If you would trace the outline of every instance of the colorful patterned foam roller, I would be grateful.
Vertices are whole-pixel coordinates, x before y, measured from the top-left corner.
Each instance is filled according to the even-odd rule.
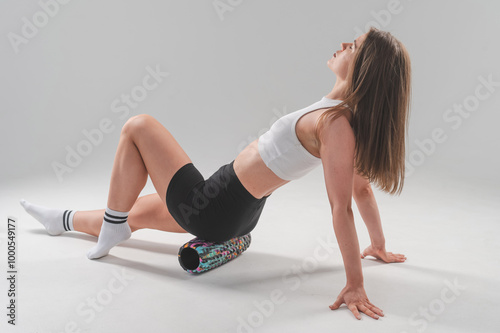
[[[221,242],[212,242],[201,239],[197,237],[188,242],[181,247],[178,253],[179,262],[183,269],[190,273],[199,273],[204,272],[222,265],[233,259],[242,253],[249,247],[251,240],[251,236],[249,232],[247,235],[235,237],[227,241]]]

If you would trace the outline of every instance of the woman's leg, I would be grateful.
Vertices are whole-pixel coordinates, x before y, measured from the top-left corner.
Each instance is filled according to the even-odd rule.
[[[177,233],[187,233],[175,220],[168,211],[167,207],[157,193],[141,196],[136,201],[131,210],[128,218],[128,222],[132,232],[141,229],[153,229]],[[73,225],[75,231],[83,232],[97,237],[99,235],[103,221],[105,209],[86,211],[77,211],[74,216]]]
[[[178,169],[192,161],[177,142],[170,132],[151,116],[147,115],[139,115],[131,118],[123,126],[112,170],[110,187],[107,204],[107,209],[112,210],[118,216],[114,222],[103,222],[99,235],[98,244],[88,252],[88,257],[92,259],[99,258],[108,254],[109,250],[114,246],[130,237],[131,230],[126,221],[126,216],[131,210],[146,182],[149,175],[161,201],[166,204],[166,192],[169,182]]]
[[[165,204],[167,186],[173,176],[179,168],[192,161],[168,130],[151,116],[144,114],[130,118],[123,126],[112,170],[107,206],[112,209],[122,212],[129,212],[145,185],[149,175],[158,194]]]

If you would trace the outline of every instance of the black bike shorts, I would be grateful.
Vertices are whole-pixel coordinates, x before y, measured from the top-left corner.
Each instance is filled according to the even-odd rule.
[[[234,171],[233,161],[222,166],[206,180],[192,163],[182,166],[174,175],[168,186],[166,196],[166,204],[170,213],[182,228],[188,232],[202,239],[217,242],[225,241],[237,236],[242,236],[247,234],[255,228],[267,199],[270,195],[257,199],[241,184]]]

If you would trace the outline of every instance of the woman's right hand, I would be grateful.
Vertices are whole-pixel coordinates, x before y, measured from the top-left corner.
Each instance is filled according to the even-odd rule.
[[[369,301],[363,286],[350,286],[346,285],[340,293],[333,305],[329,306],[331,310],[335,310],[339,308],[341,304],[345,303],[357,319],[360,320],[361,316],[359,312],[360,311],[371,317],[375,319],[379,319],[379,316],[384,316],[383,311],[374,305]]]
[[[401,262],[405,262],[407,258],[406,257],[406,256],[402,254],[398,254],[386,251],[385,247],[379,248],[373,247],[375,246],[369,245],[361,254],[361,258],[363,259],[367,256],[369,255],[374,257],[387,263]]]

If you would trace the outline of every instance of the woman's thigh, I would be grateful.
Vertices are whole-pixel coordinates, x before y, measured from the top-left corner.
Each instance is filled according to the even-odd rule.
[[[128,222],[132,230],[147,229],[154,229],[164,231],[179,233],[186,233],[187,231],[183,229],[171,215],[165,204],[157,193],[151,194],[139,197],[132,208],[129,215]]]
[[[142,114],[130,118],[123,127],[122,133],[131,137],[141,156],[144,164],[155,188],[161,199],[165,202],[166,191],[169,183],[175,173],[184,165],[192,161],[173,136],[163,125],[150,115]]]

